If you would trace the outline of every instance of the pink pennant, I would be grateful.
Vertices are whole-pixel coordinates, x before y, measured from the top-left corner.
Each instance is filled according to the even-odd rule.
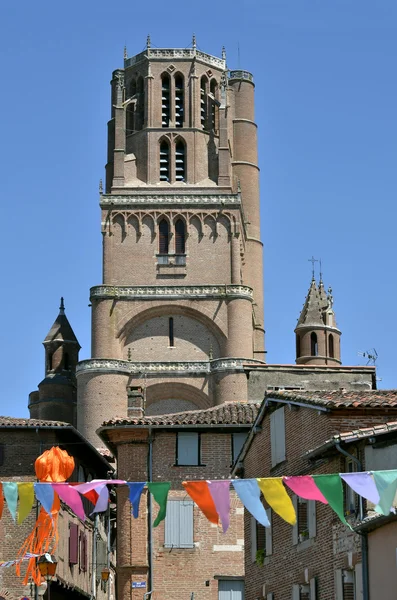
[[[328,505],[328,502],[316,485],[313,479],[310,475],[305,476],[289,476],[283,477],[283,483],[289,487],[296,495],[302,498],[310,500],[316,500]]]
[[[99,492],[102,489],[103,485],[110,484],[126,484],[126,480],[108,480],[100,479],[94,480],[74,486],[74,490],[75,489],[82,494],[84,494],[92,490],[99,488]]]
[[[68,485],[63,484],[51,483],[52,487],[59,497],[63,501],[67,504],[80,519],[85,520],[85,514],[80,494],[77,492],[75,487]]]
[[[222,524],[223,531],[225,534],[230,524],[230,480],[220,480],[218,481],[207,481],[209,489]]]

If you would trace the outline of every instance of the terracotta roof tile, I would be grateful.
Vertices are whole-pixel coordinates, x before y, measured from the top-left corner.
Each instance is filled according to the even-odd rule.
[[[72,427],[70,423],[55,421],[44,420],[24,418],[14,418],[12,417],[0,416],[0,428],[9,427],[30,427],[34,428],[39,427]]]
[[[218,406],[207,409],[187,411],[183,412],[160,415],[130,418],[114,418],[104,423],[103,426],[128,425],[146,425],[159,426],[182,425],[240,425],[242,424],[249,425],[253,424],[261,404],[256,403],[228,402]]]
[[[337,391],[287,391],[267,392],[266,398],[270,399],[272,398],[287,401],[293,401],[320,406],[331,409],[348,408],[352,409],[357,408],[397,408],[397,390],[375,390],[361,391],[339,390]]]

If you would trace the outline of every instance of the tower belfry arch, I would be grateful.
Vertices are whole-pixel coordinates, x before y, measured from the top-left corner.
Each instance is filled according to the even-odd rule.
[[[153,48],[149,42],[144,52],[124,59],[124,67],[114,71],[111,83],[111,116],[108,126],[108,155],[105,190],[100,192],[103,244],[103,282],[91,289],[92,319],[92,358],[79,363],[77,370],[78,386],[78,428],[91,440],[96,440],[95,432],[102,422],[116,416],[128,416],[128,390],[138,386],[143,376],[149,397],[155,399],[156,411],[161,410],[162,383],[167,397],[199,408],[233,400],[248,401],[247,381],[243,365],[264,362],[262,251],[259,224],[259,173],[257,155],[257,127],[254,120],[254,83],[252,74],[245,70],[228,71],[224,49],[220,58],[198,50],[195,42],[191,48]],[[169,401],[163,409],[173,410]]]

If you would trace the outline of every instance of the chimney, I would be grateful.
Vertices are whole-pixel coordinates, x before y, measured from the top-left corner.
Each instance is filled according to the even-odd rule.
[[[145,413],[144,400],[144,391],[142,386],[129,386],[127,389],[128,404],[127,413],[129,418],[140,418],[144,417]]]

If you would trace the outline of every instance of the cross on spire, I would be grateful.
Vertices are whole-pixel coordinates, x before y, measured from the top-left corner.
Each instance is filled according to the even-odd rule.
[[[312,262],[312,278],[314,281],[315,277],[315,269],[314,271],[315,266],[315,262],[319,262],[319,260],[314,258],[312,255],[312,258],[307,260],[310,262]]]

